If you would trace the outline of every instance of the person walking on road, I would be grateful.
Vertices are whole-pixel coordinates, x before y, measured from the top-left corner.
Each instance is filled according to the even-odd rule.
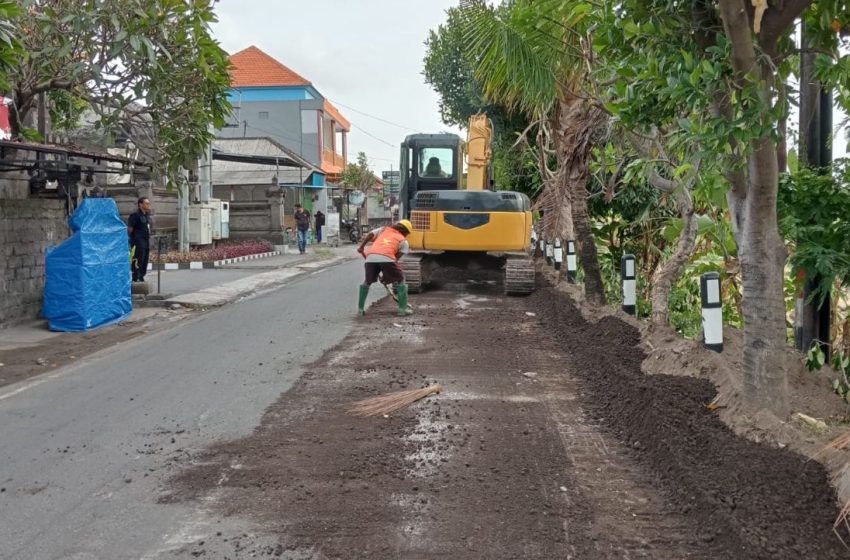
[[[393,225],[380,228],[371,231],[362,239],[357,251],[366,259],[365,268],[365,281],[359,288],[358,313],[365,316],[365,304],[371,284],[377,281],[380,273],[384,284],[396,283],[396,293],[398,301],[399,316],[411,315],[414,311],[408,304],[408,287],[404,282],[404,276],[398,261],[404,253],[409,252],[409,245],[406,238],[412,230],[412,223],[408,220],[404,219]],[[366,250],[366,245],[371,242],[371,246]]]
[[[150,219],[151,203],[147,197],[140,197],[137,202],[137,211],[130,215],[128,222],[128,235],[133,257],[131,261],[132,279],[135,282],[144,282],[144,278],[147,271],[149,256],[149,247],[151,230]]]
[[[320,210],[315,213],[314,220],[314,224],[316,236],[317,243],[322,243],[322,230],[325,223],[325,215]]]
[[[311,216],[308,210],[303,208],[301,204],[295,204],[295,210],[294,217],[296,225],[296,230],[298,246],[300,254],[305,254],[306,250],[308,231],[309,233],[310,227]]]

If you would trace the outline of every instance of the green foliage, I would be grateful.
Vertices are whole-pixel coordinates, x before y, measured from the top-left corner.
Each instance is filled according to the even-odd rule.
[[[353,187],[365,192],[376,185],[378,181],[377,178],[369,167],[368,158],[364,152],[359,152],[357,156],[357,163],[349,163],[343,171],[341,178],[341,185],[349,187]]]
[[[22,54],[21,46],[13,21],[20,13],[20,8],[17,2],[10,0],[0,0],[0,88],[7,91],[10,87],[9,74],[12,69],[17,65]]]
[[[201,155],[212,139],[211,127],[220,128],[231,108],[226,95],[230,85],[228,56],[212,37],[209,26],[215,19],[212,0],[104,0],[80,2],[76,0],[20,0],[23,8],[13,22],[24,31],[21,38],[27,56],[10,74],[16,103],[12,121],[13,133],[21,133],[23,121],[39,93],[66,91],[72,99],[84,100],[97,115],[95,126],[103,130],[128,132],[136,145],[157,164],[172,184],[179,177],[181,168]],[[75,102],[70,100],[64,115],[73,120]]]
[[[833,380],[833,390],[838,395],[846,402],[850,402],[850,357],[843,352],[838,351],[833,354],[832,367],[839,374],[838,378]],[[805,362],[806,366],[809,371],[816,371],[822,369],[826,362],[826,356],[817,343],[806,353]]]
[[[812,294],[820,305],[827,293],[821,287],[830,289],[836,281],[847,285],[850,281],[850,255],[847,250],[850,245],[850,186],[847,182],[848,160],[836,162],[833,173],[822,174],[810,169],[804,169],[792,174],[786,174],[781,178],[778,203],[780,218],[780,230],[785,238],[791,240],[794,248],[790,261],[793,275],[803,269],[809,277],[822,278],[818,291]]]
[[[484,112],[494,121],[501,110],[496,106],[485,101],[481,85],[474,77],[473,66],[469,59],[470,53],[465,39],[461,11],[457,8],[448,8],[447,13],[447,20],[435,30],[429,31],[429,36],[425,43],[427,51],[424,61],[423,73],[426,83],[430,85],[439,96],[439,107],[442,121],[447,124],[466,128],[470,115]]]
[[[47,96],[49,102],[50,122],[54,131],[69,131],[73,130],[79,126],[81,117],[84,112],[89,106],[87,101],[76,96],[65,90],[57,90],[48,91]]]
[[[534,197],[541,189],[541,182],[535,158],[525,146],[513,147],[519,135],[528,125],[528,118],[518,113],[509,113],[497,104],[485,100],[482,83],[474,76],[474,67],[470,57],[472,53],[465,35],[465,21],[460,8],[450,8],[447,12],[447,20],[435,30],[430,31],[426,44],[427,51],[424,61],[423,73],[426,81],[438,95],[441,117],[444,123],[466,128],[470,116],[480,113],[486,114],[493,124],[492,158],[496,188],[500,190],[516,190]]]
[[[820,347],[819,345],[813,345],[811,349],[806,353],[805,362],[807,369],[810,371],[820,370],[826,362],[826,355]]]

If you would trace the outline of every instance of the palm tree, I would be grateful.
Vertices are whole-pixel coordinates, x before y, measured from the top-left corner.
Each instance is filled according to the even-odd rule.
[[[477,78],[483,84],[485,96],[509,110],[525,112],[539,127],[539,163],[544,182],[544,189],[539,200],[545,211],[544,231],[549,237],[574,238],[576,232],[585,281],[585,291],[588,301],[603,305],[605,296],[595,243],[588,215],[586,182],[589,175],[589,159],[605,114],[588,101],[581,88],[590,56],[581,27],[584,12],[574,7],[580,3],[558,0],[515,0],[497,8],[490,8],[480,0],[461,2],[461,10],[465,17],[466,35]],[[550,156],[545,149],[547,139],[551,142],[556,166],[553,172],[547,165]]]

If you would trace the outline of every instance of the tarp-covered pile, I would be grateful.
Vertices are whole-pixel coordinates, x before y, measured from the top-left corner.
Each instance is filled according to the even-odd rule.
[[[128,244],[127,228],[121,218],[114,200],[110,198],[88,198],[83,201],[69,221],[73,235],[61,244],[48,249],[46,260],[46,274],[44,294],[44,316],[48,319],[50,330],[75,332],[90,330],[120,321],[132,313],[131,275]]]

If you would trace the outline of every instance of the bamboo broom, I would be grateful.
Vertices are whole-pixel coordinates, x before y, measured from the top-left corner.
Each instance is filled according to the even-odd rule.
[[[352,415],[362,417],[368,417],[380,415],[385,415],[411,404],[430,395],[439,393],[443,390],[441,385],[437,384],[428,387],[391,393],[354,402],[351,407],[347,412]]]

